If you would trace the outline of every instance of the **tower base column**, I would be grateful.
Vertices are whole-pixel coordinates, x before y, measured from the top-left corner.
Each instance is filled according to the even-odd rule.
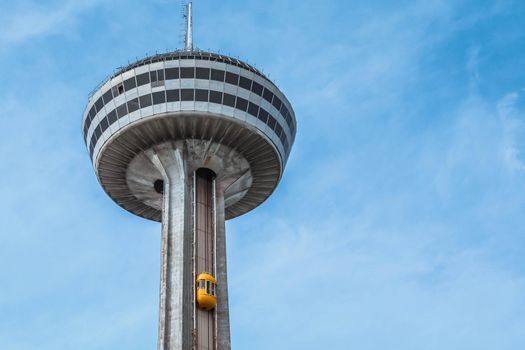
[[[192,303],[193,299],[192,250],[192,224],[191,179],[188,175],[186,157],[183,149],[166,148],[155,150],[150,159],[157,166],[163,177],[164,184],[162,222],[161,275],[158,350],[188,350],[192,348],[192,320],[193,312]]]

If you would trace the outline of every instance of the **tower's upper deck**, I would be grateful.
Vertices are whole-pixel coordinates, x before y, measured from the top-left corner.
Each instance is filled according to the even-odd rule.
[[[91,95],[82,120],[84,138],[99,180],[106,191],[116,202],[134,213],[149,218],[160,219],[158,207],[151,212],[139,204],[147,205],[133,193],[126,175],[129,165],[137,154],[162,142],[194,139],[218,142],[240,153],[250,164],[253,180],[250,190],[239,200],[228,202],[227,215],[231,217],[239,215],[258,205],[268,197],[279,182],[295,138],[296,126],[295,116],[291,105],[283,93],[263,74],[252,66],[234,58],[209,52],[184,50],[155,55],[138,61],[120,69],[97,88]]]
[[[102,130],[106,125],[102,124],[99,131],[93,123],[99,113],[106,110],[121,99],[121,95],[132,95],[137,88],[143,90],[144,86],[151,84],[152,89],[164,85],[172,80],[180,80],[187,82],[191,79],[225,83],[229,86],[237,87],[241,94],[245,90],[256,99],[264,99],[274,107],[275,116],[270,112],[266,121],[271,125],[275,124],[280,139],[285,147],[284,158],[288,157],[288,149],[295,139],[296,123],[295,116],[290,103],[270,79],[254,67],[240,60],[223,55],[201,51],[190,51],[180,50],[172,52],[154,55],[137,61],[125,67],[121,68],[112,76],[104,81],[91,95],[83,119],[82,124],[85,140],[92,158],[95,147]],[[250,110],[249,99],[246,107],[241,95],[239,105],[233,103],[228,95],[224,100],[234,107],[250,114],[256,118],[264,119],[266,115],[265,111],[260,109],[256,112],[253,106]],[[125,114],[123,104],[114,107],[119,119]],[[178,102],[172,91],[164,102]],[[190,101],[189,92],[185,91],[185,97],[181,96],[180,101]],[[198,102],[204,102],[201,98],[194,95],[193,99]],[[128,106],[127,112],[134,111],[136,106]],[[214,100],[209,102],[216,103],[218,97],[213,94]],[[279,123],[280,116],[284,119],[283,123]],[[112,114],[109,126],[115,117]],[[143,101],[142,105],[146,105],[149,101]],[[193,67],[197,68],[192,72]]]

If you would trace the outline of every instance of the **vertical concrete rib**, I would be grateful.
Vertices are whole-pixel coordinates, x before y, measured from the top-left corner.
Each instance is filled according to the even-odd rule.
[[[231,350],[230,331],[229,309],[228,294],[227,269],[226,242],[225,215],[224,188],[218,183],[216,189],[216,245],[216,270],[218,283],[217,290],[217,298],[218,298],[216,310],[217,334],[217,340],[218,350]]]
[[[191,260],[192,250],[191,209],[191,184],[186,169],[186,163],[184,151],[180,149],[160,149],[149,157],[161,172],[164,179],[164,191],[162,223],[162,258],[161,273],[159,335],[158,350],[186,350],[191,349],[192,309],[192,286],[193,282]]]

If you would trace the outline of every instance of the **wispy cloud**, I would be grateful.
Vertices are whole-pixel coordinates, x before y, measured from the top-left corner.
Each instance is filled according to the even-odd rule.
[[[291,86],[300,124],[299,145],[291,159],[286,192],[260,217],[232,224],[234,234],[245,235],[252,231],[255,243],[247,244],[246,238],[234,238],[232,284],[235,337],[242,343],[257,337],[256,349],[299,347],[303,348],[418,349],[470,349],[499,347],[513,350],[525,342],[522,332],[525,279],[520,267],[508,263],[520,255],[507,245],[523,231],[515,224],[524,203],[519,194],[525,187],[506,173],[506,166],[516,169],[519,160],[518,127],[509,132],[509,115],[513,126],[520,118],[516,101],[502,87],[496,100],[483,94],[487,48],[458,39],[459,34],[506,9],[494,6],[463,14],[462,7],[443,2],[413,2],[390,12],[377,12],[361,25],[354,25],[339,42],[318,52],[297,51],[297,58],[281,69],[303,83]],[[510,143],[514,152],[510,164],[508,153]],[[276,336],[264,339],[267,331]]]
[[[99,0],[64,0],[52,4],[32,1],[12,2],[10,5],[4,4],[0,16],[0,20],[2,23],[2,30],[0,33],[0,47],[4,50],[14,45],[23,43],[32,39],[53,34],[65,33],[73,27],[79,14],[100,2]]]
[[[203,47],[229,46],[232,52],[246,53],[275,76],[295,108],[299,123],[297,141],[280,186],[268,201],[249,214],[228,223],[230,299],[234,347],[260,349],[462,349],[522,349],[525,343],[523,241],[525,198],[524,74],[506,59],[524,57],[514,30],[524,21],[514,1],[421,1],[387,2],[247,0],[217,3],[211,0],[196,6],[196,36]],[[0,101],[2,167],[1,176],[0,280],[9,282],[0,289],[0,347],[11,350],[48,349],[154,349],[158,310],[159,226],[131,216],[114,204],[97,184],[81,138],[79,119],[91,81],[84,77],[104,73],[114,58],[176,42],[172,25],[177,17],[170,1],[160,0],[151,2],[105,3],[101,12],[85,21],[84,16],[98,1],[18,2],[3,6],[0,17],[6,29],[0,36],[1,47],[14,52],[0,68],[2,77],[23,76],[5,86]],[[21,63],[15,49],[36,40],[47,55],[36,64]],[[97,37],[90,43],[53,39],[71,29],[83,37]],[[92,48],[89,56],[79,46]]]
[[[525,169],[524,155],[525,149],[524,145],[525,135],[525,112],[519,109],[517,105],[520,99],[524,99],[523,91],[508,93],[498,104],[498,112],[503,125],[504,135],[502,150],[503,156],[508,167],[514,171],[524,171]]]

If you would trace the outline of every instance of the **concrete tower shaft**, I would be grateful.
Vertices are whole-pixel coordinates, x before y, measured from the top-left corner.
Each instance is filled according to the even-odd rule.
[[[230,349],[230,338],[227,281],[226,246],[224,208],[224,189],[230,186],[235,177],[227,176],[220,169],[218,174],[209,169],[199,168],[199,164],[194,161],[192,150],[183,142],[161,144],[145,153],[162,174],[164,186],[163,190],[164,196],[162,226],[162,253],[158,350],[187,349],[205,350]],[[219,282],[217,289],[217,308],[212,312],[199,309],[195,302],[196,296],[195,276],[204,271],[214,274]],[[246,170],[240,165],[237,170],[240,174]]]

